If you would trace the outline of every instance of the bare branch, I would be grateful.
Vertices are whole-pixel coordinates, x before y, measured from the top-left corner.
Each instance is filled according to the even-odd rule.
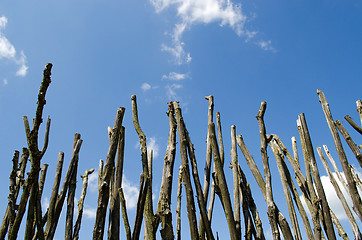
[[[89,170],[86,170],[83,176],[82,174],[81,177],[83,181],[83,185],[81,194],[80,198],[78,202],[78,214],[74,228],[73,236],[73,240],[78,240],[79,238],[79,233],[81,225],[81,221],[82,219],[84,202],[87,190],[88,182],[88,176],[94,172],[96,170],[93,168]]]
[[[349,165],[346,155],[343,149],[341,141],[334,123],[332,115],[326,98],[323,92],[319,90],[316,91],[319,97],[323,110],[325,116],[330,130],[332,135],[337,152],[344,172],[352,199],[353,204],[356,212],[360,219],[362,219],[362,202],[357,190],[356,184],[354,181]],[[359,106],[358,109],[362,109]],[[362,116],[360,114],[361,118],[362,120]]]

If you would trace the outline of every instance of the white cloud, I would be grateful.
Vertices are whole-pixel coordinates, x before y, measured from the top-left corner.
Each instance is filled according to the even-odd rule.
[[[49,206],[50,201],[48,197],[44,197],[42,203],[42,211],[44,214],[47,210]],[[0,24],[1,26],[1,22],[0,20]]]
[[[6,79],[7,78],[3,79],[3,85],[7,85],[8,84],[8,80]]]
[[[257,43],[257,45],[259,45],[263,50],[268,51],[275,51],[275,49],[272,45],[271,40],[266,41],[262,40]]]
[[[342,204],[335,191],[333,186],[330,181],[328,176],[321,176],[321,180],[325,193],[329,206],[335,214],[336,216],[339,220],[343,220],[347,219],[347,216],[343,208]],[[333,176],[337,182],[351,210],[352,210],[353,203],[352,202],[341,182],[339,180],[336,173],[332,172]],[[303,196],[300,196],[301,201],[309,216],[310,218],[310,214],[309,212]],[[341,173],[342,177],[345,178],[343,173]]]
[[[180,21],[175,26],[171,35],[172,37],[172,46],[162,45],[162,50],[170,52],[175,58],[175,62],[178,64],[186,63],[191,61],[191,57],[190,53],[186,53],[183,48],[184,43],[181,40],[183,33],[193,25],[200,24],[219,23],[220,26],[228,26],[234,30],[236,34],[240,36],[245,35],[247,38],[250,37],[250,32],[244,30],[244,25],[247,19],[247,17],[242,13],[241,4],[235,4],[229,0],[150,0],[156,11],[159,13],[173,5],[177,10],[177,15]]]
[[[338,219],[347,219],[347,217],[342,205],[335,191],[333,186],[330,181],[328,176],[321,176],[321,180],[324,188],[327,200],[330,207],[335,214]],[[333,175],[339,186],[349,205],[350,207],[352,203],[346,191],[339,180],[338,181],[337,174],[333,172]]]
[[[11,59],[15,58],[16,51],[14,47],[5,36],[0,33],[0,59],[7,58],[7,59]]]
[[[17,72],[16,73],[17,76],[22,76],[22,77],[26,76],[28,68],[28,66],[26,66],[26,57],[23,51],[21,51],[21,55],[19,59],[16,61],[20,66]]]
[[[96,213],[97,209],[95,208],[83,208],[83,215],[87,217],[89,219],[95,219],[96,217]]]
[[[22,50],[19,57],[16,56],[16,50],[12,43],[6,38],[2,31],[2,30],[6,28],[6,25],[8,21],[6,17],[2,16],[1,18],[0,16],[0,60],[3,59],[7,59],[13,62],[20,67],[16,73],[16,76],[20,76],[24,77],[26,75],[28,67],[27,68],[26,61],[26,57],[23,51]]]
[[[163,81],[164,79],[178,81],[185,79],[187,76],[188,75],[174,72],[170,72],[168,75],[163,75],[162,77]]]
[[[126,202],[126,205],[127,209],[132,209],[136,207],[138,198],[139,190],[136,184],[135,184],[131,182],[124,176],[123,175],[122,186]]]
[[[147,149],[149,150],[153,150],[153,156],[155,159],[158,155],[159,150],[159,146],[156,141],[156,138],[155,137],[151,137],[147,139]]]
[[[7,19],[5,16],[1,16],[3,17],[0,17],[0,30],[5,28],[8,20]]]
[[[141,88],[143,91],[147,91],[151,89],[151,85],[147,83],[143,83],[141,86]]]
[[[94,172],[93,174],[89,175],[88,180],[88,188],[90,192],[98,192],[98,171]]]
[[[182,88],[182,85],[180,84],[172,84],[170,85],[166,85],[166,93],[169,99],[169,100],[173,101],[177,99],[178,97],[177,93],[176,95],[176,90]]]

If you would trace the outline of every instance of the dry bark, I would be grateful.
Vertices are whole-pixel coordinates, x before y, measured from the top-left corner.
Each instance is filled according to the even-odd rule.
[[[325,194],[322,183],[320,177],[317,165],[315,158],[312,144],[310,136],[306,122],[304,114],[299,114],[300,118],[302,130],[302,135],[303,133],[306,145],[306,148],[308,152],[308,155],[307,162],[308,160],[311,168],[315,186],[318,194],[318,196],[321,202],[321,208],[324,220],[325,226],[324,224],[325,231],[327,236],[329,240],[335,239],[335,234],[333,226],[333,223],[330,214],[330,210]]]
[[[100,191],[102,183],[102,179],[104,166],[104,161],[102,160],[99,161],[98,176],[98,192]]]
[[[269,146],[270,146],[274,154],[276,161],[282,184],[288,208],[290,218],[292,227],[294,234],[294,238],[298,240],[302,239],[298,222],[296,214],[293,203],[292,197],[290,192],[289,189],[288,179],[286,171],[286,166],[284,161],[284,157],[281,150],[278,146],[277,142],[273,139],[273,140],[269,142]]]
[[[220,117],[220,113],[218,112],[216,113],[217,121],[217,131],[219,146],[221,162],[222,162],[222,165],[224,165],[224,150],[222,134],[221,122]],[[210,198],[209,199],[208,217],[211,223],[214,203],[215,197],[215,183],[216,182],[212,181]],[[215,165],[214,168],[215,170]]]
[[[16,176],[19,160],[19,151],[16,150],[14,153],[13,160],[12,158],[13,165],[12,170],[9,177],[10,182],[9,187],[8,206],[7,205],[8,219],[9,229],[12,229],[12,226],[16,215],[15,211],[16,201],[15,194],[16,196]],[[4,236],[5,238],[5,233]]]
[[[88,182],[88,176],[94,172],[96,170],[92,168],[93,169],[87,170],[85,171],[84,175],[81,175],[81,177],[83,181],[83,185],[80,198],[78,202],[78,214],[75,225],[74,226],[74,230],[72,239],[74,240],[78,240],[79,238],[79,233],[81,225],[81,221],[82,219],[84,202],[87,190]]]
[[[55,231],[57,227],[58,222],[62,209],[65,199],[67,190],[68,190],[72,175],[75,170],[77,160],[81,145],[82,145],[82,139],[79,139],[73,151],[72,158],[69,165],[63,184],[63,185],[58,197],[57,197],[54,209],[52,218],[48,218],[48,219],[44,234],[46,239],[49,240],[54,238]]]
[[[122,211],[122,215],[125,228],[126,236],[127,240],[131,240],[132,238],[132,236],[127,213],[126,207],[125,196],[124,198],[123,188],[119,188],[118,190],[119,192],[120,202]]]
[[[188,151],[191,164],[192,173],[196,190],[198,203],[201,217],[206,233],[208,239],[214,240],[214,237],[211,229],[211,225],[207,215],[206,206],[206,201],[204,198],[200,181],[198,174],[197,163],[196,159],[193,145],[189,136],[189,134],[185,126],[184,125],[185,135],[187,140],[188,146]],[[182,124],[184,124],[183,121]]]
[[[142,173],[140,179],[140,187],[138,199],[137,204],[136,213],[135,222],[132,234],[132,240],[138,240],[142,224],[143,219],[143,215],[145,204],[145,203],[147,196],[148,187],[149,183],[149,179],[147,178],[145,182],[144,179],[144,173]]]
[[[196,240],[199,239],[197,224],[197,220],[195,211],[195,207],[193,191],[191,182],[189,166],[187,151],[188,144],[185,132],[181,110],[179,106],[178,102],[173,102],[173,104],[175,111],[177,123],[178,132],[180,145],[180,154],[182,163],[183,173],[183,183],[184,183],[187,202],[187,214],[189,219],[189,223],[190,231],[191,238]]]
[[[50,122],[50,118],[48,118],[45,134],[43,149],[39,151],[38,144],[38,133],[40,125],[43,121],[42,116],[44,107],[46,103],[45,96],[48,88],[51,82],[51,74],[52,64],[47,62],[43,74],[43,79],[39,90],[38,97],[36,113],[33,123],[32,131],[30,129],[29,124],[25,115],[24,118],[24,122],[31,164],[31,169],[25,185],[13,227],[9,235],[9,239],[16,239],[19,230],[20,224],[22,220],[31,190],[33,197],[29,203],[28,212],[28,216],[33,219],[35,210],[37,203],[36,199],[38,188],[33,187],[33,183],[38,184],[38,180],[40,168],[41,160],[46,151],[48,145]],[[29,219],[27,222],[28,227],[27,228],[28,230],[25,236],[27,238],[32,229],[33,224],[33,220]]]
[[[355,143],[352,139],[348,132],[344,127],[340,121],[338,120],[334,122],[339,131],[342,135],[347,143],[354,154],[360,165],[362,168],[362,154]]]
[[[323,110],[325,116],[335,144],[336,150],[338,154],[346,179],[348,188],[350,193],[354,208],[358,216],[362,221],[362,203],[361,199],[357,190],[356,184],[353,178],[349,165],[345,152],[344,152],[342,144],[336,128],[333,119],[327,100],[323,92],[319,90],[317,90],[319,97]],[[362,116],[360,114],[361,118],[362,120]]]
[[[112,172],[114,172],[115,160],[116,153],[118,145],[120,129],[121,129],[122,123],[123,118],[125,109],[121,107],[118,108],[114,125],[112,132],[111,141],[109,147],[105,164],[102,177],[102,186],[98,194],[98,200],[96,217],[95,224],[93,232],[93,239],[103,239],[104,229],[106,214],[107,207],[109,199],[109,189]]]
[[[119,239],[120,235],[120,206],[119,189],[120,189],[122,185],[123,169],[124,156],[125,134],[125,129],[122,125],[121,127],[118,144],[118,148],[116,168],[115,178],[112,197],[110,200],[110,209],[108,235],[108,239]]]
[[[240,183],[241,194],[244,217],[246,226],[249,226],[249,218],[250,213],[252,215],[255,226],[255,239],[262,240],[266,239],[265,238],[263,229],[262,224],[256,205],[252,196],[251,190],[249,185],[247,182],[245,175],[241,169],[239,165],[238,167],[238,174],[241,180]],[[247,230],[250,227],[246,227]],[[245,234],[248,235],[248,233]]]
[[[50,222],[52,221],[57,200],[59,189],[60,184],[61,180],[62,171],[64,159],[64,154],[63,152],[59,152],[57,163],[56,171],[55,175],[55,179],[53,184],[52,193],[50,199],[48,208],[47,221],[48,223],[46,227],[45,232],[50,231],[48,230],[50,227]]]
[[[149,179],[149,172],[147,152],[146,140],[146,136],[143,132],[140,126],[138,118],[137,100],[135,95],[132,95],[131,99],[132,101],[132,107],[133,121],[135,129],[138,135],[140,140],[141,154],[143,171],[145,179]],[[153,211],[152,192],[152,184],[150,183],[146,192],[147,195],[144,209],[145,219],[145,227],[147,230],[148,235],[149,239],[155,239],[155,233],[156,231],[153,226],[154,226],[154,215]]]
[[[162,223],[162,227],[161,232],[163,239],[174,239],[173,228],[172,224],[171,201],[172,186],[174,165],[176,152],[176,131],[177,127],[176,122],[174,115],[174,109],[172,103],[168,103],[168,110],[167,114],[169,118],[169,135],[166,153],[164,160],[164,164],[159,197],[156,213]]]
[[[237,143],[244,156],[249,167],[255,179],[256,180],[266,202],[266,185],[264,180],[254,160],[246,146],[242,137],[242,135],[237,135]],[[287,239],[293,239],[291,230],[288,223],[283,215],[276,206],[278,222],[279,225],[286,240]]]
[[[22,150],[21,159],[19,165],[19,169],[16,174],[15,190],[13,199],[13,203],[15,204],[21,188],[24,184],[25,180],[24,181],[24,176],[29,156],[29,152],[27,148],[23,148]],[[12,212],[12,208],[8,205],[0,228],[0,239],[4,239],[7,232],[11,232],[12,227],[15,219],[15,212]]]
[[[211,167],[212,157],[211,146],[209,134],[209,131],[207,131],[206,144],[206,160],[204,170],[204,179],[203,190],[203,194],[205,201],[207,201],[209,192],[210,184]],[[214,99],[212,95],[208,96],[206,96],[205,99],[208,100],[208,124],[212,122],[213,122],[214,103]],[[201,240],[205,240],[205,228],[200,215],[200,221],[199,219],[200,224],[199,229],[199,235]],[[211,187],[211,196],[213,193],[213,187]],[[210,201],[209,206],[214,205]],[[211,222],[211,217],[209,217],[209,221]]]
[[[278,222],[277,213],[275,205],[273,198],[271,180],[271,175],[269,167],[269,162],[267,152],[267,142],[266,131],[264,121],[264,116],[266,108],[266,102],[262,102],[260,108],[256,117],[258,121],[260,133],[261,143],[261,154],[263,163],[264,173],[266,192],[266,201],[268,208],[268,218],[272,229],[273,239],[280,239],[280,235],[278,227]]]
[[[79,159],[76,159],[75,168],[75,169],[71,177],[71,178],[68,191],[67,202],[66,222],[65,227],[65,240],[69,240],[73,239],[73,225],[74,205],[74,201],[76,188],[77,176],[78,163]],[[81,137],[82,136],[78,133],[74,134],[73,149],[74,150],[76,143]]]
[[[238,172],[238,166],[239,166],[237,153],[236,134],[235,125],[232,125],[231,128],[231,165],[233,173],[233,183],[234,201],[234,205],[235,221],[236,229],[238,236],[238,238],[241,238],[241,229],[240,222],[241,224],[240,213],[240,198],[239,185],[240,178]]]
[[[215,183],[220,191],[221,199],[229,229],[230,239],[238,239],[238,235],[236,231],[236,226],[229,193],[227,183],[225,177],[224,172],[216,139],[215,131],[215,127],[214,123],[210,123],[209,128],[211,143],[212,150],[215,166],[215,177],[214,179]]]
[[[299,159],[297,147],[296,138],[293,136],[291,139],[292,143],[293,155],[294,157],[293,158],[295,162],[299,165]]]
[[[322,238],[323,237],[322,230],[320,223],[321,221],[324,225],[323,216],[323,214],[320,214],[319,200],[315,191],[314,186],[312,181],[311,172],[310,161],[307,160],[311,158],[310,154],[311,155],[312,153],[308,150],[306,142],[308,142],[307,141],[303,132],[303,129],[300,117],[299,117],[297,121],[297,125],[300,137],[302,148],[304,158],[306,175],[306,182],[308,189],[309,195],[310,193],[309,198],[305,197],[309,210],[312,216],[312,220],[314,225],[313,229],[314,231],[314,235],[317,240]]]
[[[356,103],[357,107],[357,111],[359,114],[361,122],[361,127],[362,125],[362,101],[361,100],[357,100]]]
[[[349,115],[347,115],[344,117],[347,121],[358,133],[362,134],[362,128],[357,125],[352,119]]]
[[[289,171],[283,158],[282,164],[284,172],[285,172],[286,180],[288,184],[294,200],[300,213],[308,239],[314,240],[313,232],[311,228],[309,220],[306,212],[299,197],[299,195],[293,182]],[[300,169],[299,164],[290,154],[285,146],[281,140],[278,135],[273,135],[273,139],[275,140],[277,145],[280,150],[289,161],[294,166],[295,170],[294,170],[297,177],[297,181],[301,189],[305,189],[303,193],[304,198],[306,202],[309,207],[311,206],[310,199],[308,199],[304,192],[308,190],[306,186],[306,181]],[[294,156],[298,156],[296,149],[296,141],[294,137],[292,138],[293,146]]]
[[[317,147],[317,151],[325,169],[328,175],[329,179],[333,186],[337,195],[340,200],[345,211],[348,219],[351,225],[355,238],[355,239],[359,239],[361,236],[358,226],[352,213],[343,194],[339,187],[339,186],[332,173],[330,169],[326,159],[320,147]]]
[[[339,235],[340,236],[345,240],[349,240],[349,239],[345,231],[340,223],[338,219],[335,215],[331,209],[330,213],[331,213],[332,220],[335,225]]]
[[[176,217],[177,224],[176,229],[176,238],[177,240],[181,240],[181,205],[182,191],[182,187],[183,169],[181,165],[179,169],[178,179],[177,196],[177,200]]]

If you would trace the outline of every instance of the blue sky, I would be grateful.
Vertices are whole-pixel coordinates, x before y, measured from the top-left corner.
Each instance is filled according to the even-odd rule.
[[[200,173],[204,165],[207,122],[207,103],[203,97],[212,94],[215,98],[215,111],[221,112],[227,162],[230,158],[230,126],[235,123],[238,134],[242,134],[256,161],[261,164],[259,132],[255,116],[262,101],[267,101],[268,105],[265,119],[268,133],[277,133],[289,148],[292,135],[298,137],[296,122],[299,113],[305,113],[315,147],[327,144],[337,160],[330,134],[316,93],[317,89],[323,90],[330,104],[334,118],[341,120],[348,114],[358,122],[355,101],[361,99],[362,59],[362,0],[302,1],[259,1],[191,0],[79,1],[4,1],[0,1],[0,155],[3,162],[0,174],[1,189],[6,193],[0,200],[0,212],[4,212],[7,201],[8,181],[13,151],[27,145],[21,116],[26,115],[30,118],[34,116],[37,92],[42,78],[42,72],[46,62],[53,62],[52,82],[48,92],[44,116],[50,115],[52,119],[49,147],[43,161],[49,165],[46,189],[51,190],[58,152],[65,151],[65,166],[69,163],[74,132],[81,133],[84,141],[80,154],[79,173],[91,168],[97,168],[99,159],[105,159],[108,146],[107,125],[112,127],[117,107],[122,106],[126,108],[124,123],[127,137],[125,163],[125,171],[129,192],[130,213],[135,209],[131,207],[133,194],[137,192],[139,174],[141,170],[140,153],[137,145],[138,139],[132,124],[131,113],[131,94],[137,94],[141,126],[156,154],[154,164],[154,191],[157,200],[168,133],[167,102],[173,100],[180,101],[186,123],[196,149]],[[91,185],[85,202],[88,213],[81,231],[81,239],[87,239],[93,228],[93,212],[96,206],[96,192]],[[223,240],[228,236],[225,219],[214,217],[214,228]],[[240,152],[238,152],[240,163],[253,187],[254,193],[260,199],[260,192]],[[278,186],[280,179],[274,163],[271,159],[273,181]],[[346,150],[352,164],[358,166],[346,145]],[[183,218],[186,238],[188,233],[186,213]],[[261,212],[265,209],[265,202],[261,200],[257,202]],[[62,225],[60,225],[56,237],[62,239]],[[276,196],[282,196],[282,189],[274,189]],[[278,197],[276,201],[284,205],[284,197]],[[265,214],[263,222],[264,226],[269,226]],[[356,141],[360,141],[360,136],[352,135]],[[231,180],[231,171],[227,170],[227,177]],[[181,163],[178,155],[175,168]],[[79,198],[81,186],[79,177],[78,194]],[[287,208],[282,213],[287,216]],[[327,174],[321,169],[322,176]]]

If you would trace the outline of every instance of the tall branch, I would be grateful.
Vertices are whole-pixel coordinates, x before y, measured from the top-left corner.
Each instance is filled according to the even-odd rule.
[[[156,213],[159,216],[162,223],[162,227],[161,234],[164,239],[174,239],[173,228],[172,224],[171,201],[172,186],[174,166],[176,151],[176,128],[177,130],[176,120],[174,116],[174,110],[173,105],[170,101],[168,104],[168,110],[167,114],[169,119],[169,134],[167,147],[166,151],[166,155],[164,159],[164,164],[162,177],[160,190],[158,203]]]
[[[44,234],[46,239],[49,240],[54,238],[55,230],[56,230],[59,219],[65,199],[66,195],[71,179],[71,177],[75,169],[78,156],[83,140],[79,139],[77,142],[72,154],[72,156],[66,175],[64,179],[63,185],[58,197],[57,197],[56,201],[52,218],[48,219]]]
[[[358,133],[362,134],[362,128],[355,123],[349,115],[347,115],[344,117],[347,121]]]
[[[235,220],[236,230],[239,238],[241,238],[241,231],[240,220],[241,222],[240,215],[240,202],[239,183],[240,179],[238,171],[238,165],[239,167],[238,160],[237,152],[236,135],[236,129],[235,125],[232,125],[231,128],[231,166],[233,173],[233,184],[234,206]]]
[[[362,125],[362,101],[361,100],[357,100],[356,103],[357,107],[357,111],[359,114],[361,122],[361,127]]]
[[[75,165],[75,169],[71,177],[71,178],[68,191],[67,204],[66,220],[65,229],[65,240],[69,240],[73,239],[73,225],[74,205],[74,201],[76,188],[77,178],[77,173],[78,163],[79,159],[77,159]],[[77,142],[81,137],[82,136],[78,133],[77,132],[74,136],[73,145],[73,151]]]
[[[206,202],[209,194],[210,184],[211,167],[212,157],[211,146],[209,134],[209,131],[207,131],[206,144],[206,158],[204,170],[204,178],[203,191],[203,195]],[[213,122],[214,106],[214,100],[213,95],[209,95],[211,96],[206,96],[205,98],[208,102],[208,124],[212,122]],[[205,240],[205,227],[200,215],[199,223],[200,221],[199,231],[199,235],[201,240]],[[211,185],[211,192],[210,201],[214,199],[215,194],[213,185],[212,187]],[[213,206],[213,201],[209,203],[209,209],[211,206],[211,210]],[[211,214],[209,214],[209,220],[211,223]]]
[[[340,121],[338,120],[334,122],[337,128],[342,135],[352,151],[359,163],[362,168],[362,154],[355,143],[352,139],[348,132],[344,127]]]
[[[284,161],[284,157],[281,150],[277,144],[276,140],[274,138],[273,140],[269,142],[269,146],[270,146],[274,154],[276,160],[277,166],[280,176],[288,209],[294,234],[295,239],[300,240],[302,239],[298,222],[295,210],[292,199],[291,193],[290,193],[288,180],[290,180],[290,178],[288,179],[286,171],[286,166]]]
[[[98,194],[98,200],[96,217],[95,224],[93,232],[93,238],[94,240],[103,238],[106,213],[109,197],[109,188],[111,180],[112,173],[114,170],[116,153],[119,139],[119,135],[123,119],[125,108],[119,107],[117,110],[116,118],[112,132],[111,141],[108,150],[106,161],[104,167],[102,179],[102,186]]]
[[[85,171],[84,175],[81,175],[81,177],[83,181],[83,185],[81,194],[80,198],[78,202],[78,214],[74,228],[73,237],[72,239],[74,240],[78,240],[79,238],[79,233],[81,225],[81,221],[82,219],[84,202],[87,190],[88,182],[88,176],[94,172],[96,170],[92,168],[93,169],[87,170]]]
[[[193,191],[191,182],[189,164],[188,160],[187,151],[188,143],[186,138],[182,114],[178,102],[173,102],[173,104],[175,111],[177,123],[178,131],[180,146],[180,154],[182,163],[183,173],[183,181],[185,188],[187,203],[187,213],[189,220],[190,234],[192,239],[198,240],[199,238],[197,224]]]
[[[188,143],[188,151],[190,159],[193,177],[196,190],[200,213],[206,232],[207,238],[210,240],[214,240],[214,237],[211,229],[211,225],[207,215],[206,206],[206,201],[204,198],[200,181],[198,174],[197,163],[194,150],[194,147],[192,143],[188,132],[185,126],[184,126],[186,138]]]
[[[317,151],[325,169],[328,175],[329,179],[333,186],[337,195],[340,200],[345,211],[348,219],[351,225],[355,238],[355,239],[359,239],[362,237],[360,231],[351,211],[343,194],[339,187],[337,182],[332,174],[326,159],[320,147],[317,147]]]
[[[180,165],[178,177],[177,194],[177,201],[176,216],[176,220],[177,224],[176,229],[176,240],[181,240],[181,205],[182,191],[182,187],[183,169]]]
[[[120,235],[120,201],[119,190],[122,186],[123,168],[124,157],[125,137],[125,129],[122,125],[121,127],[118,144],[118,148],[116,168],[115,179],[112,197],[110,200],[110,212],[109,219],[110,219],[108,231],[108,239],[119,239]]]
[[[210,134],[211,144],[213,155],[215,166],[215,178],[217,181],[217,185],[220,190],[221,198],[222,206],[223,204],[225,214],[228,224],[230,236],[230,239],[238,239],[238,233],[237,235],[235,220],[232,208],[230,196],[224,172],[223,165],[221,161],[220,155],[216,139],[215,131],[215,127],[214,123],[210,123],[209,126],[209,130]]]
[[[321,90],[317,90],[317,94],[319,95],[319,99],[321,103],[325,117],[332,135],[335,146],[344,172],[351,197],[355,210],[360,219],[362,219],[362,203],[361,199],[357,190],[356,184],[353,178],[349,165],[348,161],[341,142],[339,135],[335,126],[331,112],[326,98],[324,94]],[[362,109],[362,104],[360,108],[357,109]],[[360,114],[361,118],[362,120],[362,116]]]
[[[149,172],[147,152],[146,140],[146,136],[142,130],[139,121],[138,117],[138,113],[137,100],[136,95],[132,95],[131,99],[132,101],[132,107],[133,123],[136,131],[139,137],[141,149],[141,156],[144,176],[146,180],[147,179],[149,178]],[[154,215],[153,211],[152,192],[152,184],[150,181],[146,194],[147,194],[145,206],[144,210],[145,218],[145,228],[148,228],[147,232],[150,239],[155,239],[155,231],[153,227]]]
[[[266,189],[266,200],[268,208],[268,216],[270,224],[272,229],[273,239],[280,239],[280,234],[278,228],[278,220],[272,193],[271,176],[271,175],[269,167],[269,162],[267,152],[267,142],[265,125],[263,120],[266,108],[266,102],[263,101],[256,117],[258,121],[261,141],[261,154],[263,163],[265,183]]]
[[[244,156],[249,167],[261,191],[266,202],[266,185],[264,180],[252,156],[246,146],[242,137],[242,135],[237,135],[237,143]],[[278,221],[280,227],[285,238],[286,239],[293,239],[292,233],[290,229],[289,225],[286,219],[276,206]]]
[[[308,150],[308,157],[307,161],[309,162],[311,168],[315,186],[318,194],[318,196],[321,202],[321,207],[325,225],[324,226],[328,239],[332,240],[335,239],[335,234],[333,226],[333,223],[330,214],[330,210],[329,205],[326,198],[325,193],[320,177],[317,165],[314,154],[312,143],[309,132],[304,114],[303,113],[299,115],[299,117],[301,124],[302,129],[302,133],[304,136],[306,147],[307,152]]]
[[[38,97],[36,113],[33,123],[33,127],[31,131],[30,130],[29,124],[26,116],[24,116],[24,122],[27,139],[28,148],[30,153],[31,168],[28,179],[27,179],[20,202],[18,213],[15,218],[14,225],[9,235],[9,239],[16,239],[25,210],[31,190],[33,192],[32,194],[36,196],[38,191],[38,187],[33,188],[33,184],[38,182],[39,173],[40,169],[40,164],[42,156],[43,156],[46,148],[49,130],[47,126],[44,148],[43,149],[44,151],[39,151],[38,144],[38,133],[40,125],[43,121],[42,119],[43,109],[46,103],[45,96],[50,83],[51,83],[51,73],[52,65],[51,63],[47,63],[43,72],[43,79],[39,90]],[[29,216],[34,216],[36,205],[36,199],[34,196],[29,204],[28,213],[30,210]],[[32,228],[33,221],[31,221],[31,228],[30,225],[31,218],[28,222],[28,229]],[[27,233],[26,236],[30,236]]]

